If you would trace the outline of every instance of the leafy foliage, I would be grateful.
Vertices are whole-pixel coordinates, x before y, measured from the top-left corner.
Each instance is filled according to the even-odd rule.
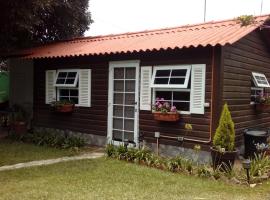
[[[254,159],[251,160],[251,166],[250,173],[252,177],[261,176],[266,172],[270,170],[270,161],[269,157],[264,154],[266,153],[259,153],[261,154],[256,154],[254,155]]]
[[[230,112],[227,104],[226,103],[223,107],[223,110],[219,121],[219,125],[215,133],[214,139],[213,140],[213,144],[215,148],[220,149],[224,149],[227,151],[232,151],[234,150],[235,142],[235,134],[234,123],[232,120]]]
[[[79,137],[66,134],[62,134],[56,133],[52,131],[37,131],[33,132],[28,132],[27,134],[23,135],[18,138],[17,136],[17,138],[11,135],[10,138],[11,139],[17,139],[27,142],[33,143],[39,146],[47,146],[59,148],[66,149],[77,147],[82,147],[86,144],[84,139]]]
[[[84,32],[88,29],[89,24],[92,22],[90,13],[88,10],[88,0],[60,0],[56,1],[52,0],[27,0],[23,1],[17,0],[9,0],[7,1],[0,1],[1,12],[0,15],[0,24],[1,28],[0,39],[0,47],[6,50],[11,50],[15,48],[29,47],[30,46],[36,44],[63,39],[67,39],[74,37],[82,36]]]
[[[237,19],[239,22],[240,20],[241,26],[247,26],[252,24],[255,23],[255,20],[253,15],[241,15],[243,16],[239,16]]]

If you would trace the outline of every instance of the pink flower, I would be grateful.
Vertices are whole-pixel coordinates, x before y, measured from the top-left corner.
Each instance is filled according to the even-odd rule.
[[[159,104],[158,107],[160,110],[162,108],[162,104]]]
[[[172,112],[176,112],[177,110],[175,106],[172,106],[170,111]]]

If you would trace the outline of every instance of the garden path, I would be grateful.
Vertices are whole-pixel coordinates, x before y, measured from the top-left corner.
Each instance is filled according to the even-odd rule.
[[[36,166],[49,165],[58,163],[63,162],[78,160],[88,159],[92,159],[99,158],[105,155],[101,152],[96,151],[98,152],[94,152],[86,153],[81,155],[68,157],[64,157],[53,159],[41,160],[37,161],[33,161],[11,165],[2,166],[0,167],[0,171],[12,170],[16,169],[25,168]]]

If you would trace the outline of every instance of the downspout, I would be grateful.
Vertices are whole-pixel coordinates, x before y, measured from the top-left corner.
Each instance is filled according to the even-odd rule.
[[[211,103],[210,118],[210,122],[209,127],[210,125],[209,135],[209,139],[207,140],[194,139],[190,138],[183,137],[183,141],[188,141],[195,142],[199,143],[208,144],[212,142],[213,125],[213,121],[214,115],[213,117],[214,102],[213,104],[214,96],[214,79],[215,61],[215,48],[213,45],[212,49],[211,70],[212,68],[211,81]],[[179,140],[180,137],[167,136],[159,134],[161,135],[158,137],[162,138],[175,139]]]

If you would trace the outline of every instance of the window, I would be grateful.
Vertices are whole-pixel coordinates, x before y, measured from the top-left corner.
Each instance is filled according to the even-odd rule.
[[[74,88],[71,88],[73,89],[67,88],[59,88],[58,91],[58,100],[67,100],[71,101],[75,104],[79,104],[79,92],[78,87]]]
[[[179,110],[185,112],[189,112],[190,110],[191,82],[190,74],[191,70],[191,66],[175,66],[167,67],[169,66],[163,67],[156,67],[155,66],[152,78],[153,98],[154,102],[156,98],[162,98],[173,106],[174,106]]]
[[[73,101],[76,105],[86,107],[90,107],[91,101],[91,69],[68,69],[64,70],[46,70],[46,104],[50,104],[52,101],[59,100],[68,100]]]
[[[154,71],[152,81],[152,85],[151,83],[152,88],[187,88],[190,77],[190,71],[191,67],[189,66],[174,66],[168,67],[170,66],[166,66],[162,67],[158,67],[154,68]]]
[[[252,72],[251,90],[251,102],[256,102],[256,98],[259,96],[264,94],[264,88],[266,88],[270,87],[270,86],[266,77],[264,74],[255,72]]]
[[[252,73],[254,84],[256,87],[270,87],[270,86],[267,79],[265,75],[260,73],[252,72]]]
[[[76,70],[59,70],[57,73],[55,81],[55,86],[58,87],[76,87],[76,86],[78,82],[78,71]]]

